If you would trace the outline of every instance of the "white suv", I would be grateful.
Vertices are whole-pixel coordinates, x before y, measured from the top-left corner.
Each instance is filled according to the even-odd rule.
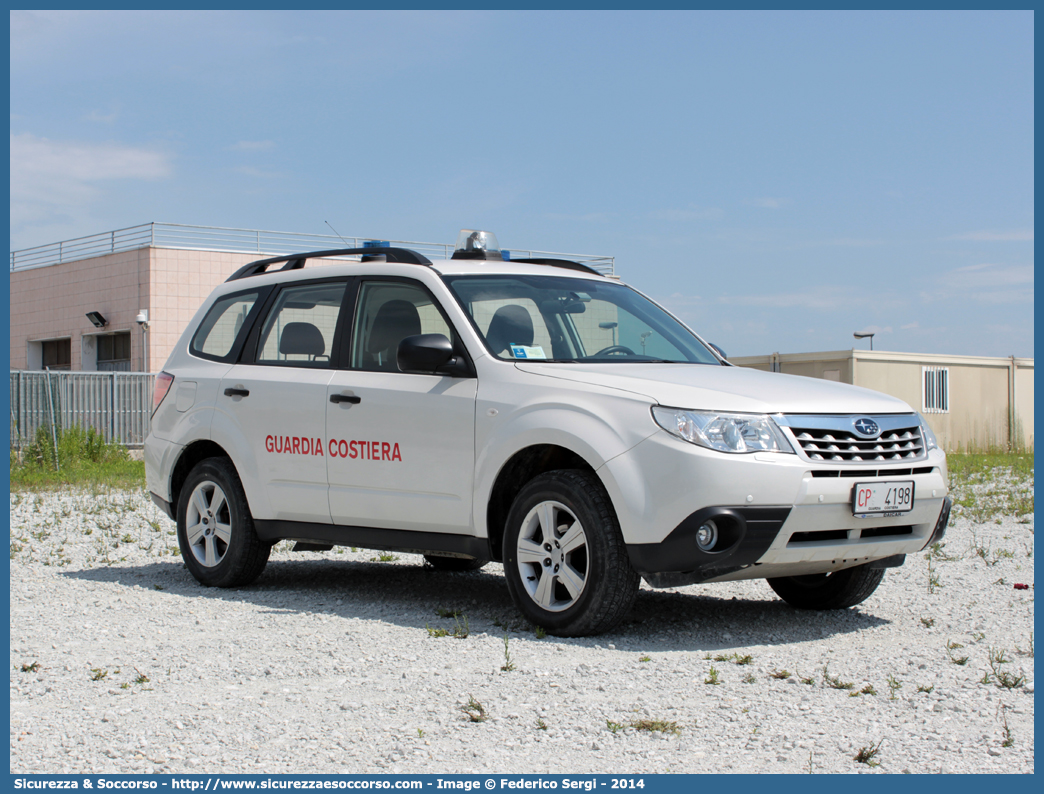
[[[465,230],[453,258],[434,262],[408,249],[385,247],[305,253],[258,261],[240,269],[202,305],[157,379],[151,432],[145,444],[146,479],[153,498],[177,523],[182,556],[191,573],[206,586],[243,587],[261,574],[275,541],[296,540],[298,549],[321,550],[337,545],[418,552],[437,569],[464,571],[502,560],[511,597],[527,619],[555,634],[574,636],[610,631],[630,610],[642,577],[653,588],[763,577],[784,600],[801,609],[846,608],[867,599],[888,569],[943,537],[949,514],[945,456],[922,418],[896,397],[833,382],[739,368],[646,296],[579,263],[556,260],[504,260],[491,234]]]

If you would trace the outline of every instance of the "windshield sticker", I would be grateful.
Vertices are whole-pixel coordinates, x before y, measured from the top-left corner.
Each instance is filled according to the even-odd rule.
[[[532,346],[510,345],[511,352],[514,358],[519,359],[545,359],[547,358],[541,346]]]

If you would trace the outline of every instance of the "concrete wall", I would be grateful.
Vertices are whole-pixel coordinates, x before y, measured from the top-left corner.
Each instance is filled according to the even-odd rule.
[[[72,371],[95,369],[96,346],[87,339],[100,333],[131,331],[131,369],[142,370],[143,334],[134,317],[144,308],[149,312],[147,371],[160,371],[178,338],[205,298],[237,268],[264,255],[147,248],[10,273],[10,352],[12,369],[39,369],[38,343],[44,340],[70,338]],[[104,329],[96,329],[85,316],[88,311],[99,311],[109,323]]]
[[[1032,449],[1034,444],[1033,377],[1034,359],[957,356],[853,350],[732,358],[732,363],[759,369],[820,378],[827,377],[889,394],[905,401],[915,410],[923,413],[942,446],[948,450],[1006,447],[1010,444]],[[946,413],[925,412],[923,400],[923,370],[925,366],[946,367],[949,371],[949,409]]]
[[[99,332],[84,315],[89,311],[98,311],[109,321],[105,331],[131,331],[133,365],[141,367],[142,337],[134,319],[139,309],[147,307],[150,273],[148,248],[10,273],[10,354],[12,369],[26,369],[33,363],[37,369],[40,361],[28,343],[63,338],[71,339],[71,370],[79,370],[82,365],[82,336]]]
[[[207,297],[237,269],[246,263],[264,258],[265,254],[242,254],[223,252],[150,248],[150,269],[152,290],[150,295],[149,370],[155,372],[161,370],[171,351],[191,319]]]

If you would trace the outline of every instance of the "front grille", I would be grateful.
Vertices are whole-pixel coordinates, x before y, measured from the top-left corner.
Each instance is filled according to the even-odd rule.
[[[849,541],[849,531],[841,529],[835,530],[826,530],[799,532],[793,533],[788,540],[788,545],[808,543],[822,541]],[[863,539],[876,538],[887,538],[908,536],[913,534],[913,526],[905,526],[871,527],[862,528],[859,532],[859,537]]]
[[[912,526],[897,526],[895,527],[887,527],[867,528],[861,529],[860,538],[878,538],[899,536],[912,535],[913,531]]]
[[[848,530],[826,530],[822,531],[796,532],[792,534],[787,543],[792,544],[822,541],[842,541],[848,539]]]
[[[925,457],[924,445],[919,425],[883,431],[878,437],[871,439],[862,438],[849,431],[840,429],[790,428],[806,456],[811,460],[855,463],[889,461],[916,460]]]
[[[904,468],[866,469],[846,470],[832,469],[812,470],[811,475],[815,478],[854,478],[887,477],[929,474],[936,469],[932,466],[922,466],[924,467]]]

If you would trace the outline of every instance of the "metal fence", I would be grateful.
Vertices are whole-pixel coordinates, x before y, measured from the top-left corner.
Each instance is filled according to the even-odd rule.
[[[155,222],[10,252],[11,272],[148,247],[236,252],[270,256],[311,251],[362,246],[369,238],[202,226]],[[607,275],[614,275],[615,257],[516,249],[512,248],[509,255],[513,258],[558,258],[581,262]],[[450,258],[455,245],[399,240],[382,240],[387,244],[411,249],[433,258]]]
[[[12,370],[10,374],[11,445],[19,447],[34,440],[39,427],[64,429],[79,425],[83,429],[93,428],[109,442],[115,442],[130,446],[141,446],[149,433],[154,374],[135,372],[46,372]]]

